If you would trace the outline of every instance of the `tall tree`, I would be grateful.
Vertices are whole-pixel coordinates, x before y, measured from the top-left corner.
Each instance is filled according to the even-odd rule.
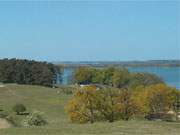
[[[31,61],[27,60],[11,59],[2,59],[4,60],[0,60],[0,82],[6,83],[10,83],[27,84],[31,84],[48,86],[52,86],[55,81],[57,73],[61,72],[59,71],[60,68],[52,64],[51,64],[44,62]]]

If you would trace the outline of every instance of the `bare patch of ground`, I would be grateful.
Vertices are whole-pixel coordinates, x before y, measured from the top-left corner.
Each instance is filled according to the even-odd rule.
[[[8,122],[7,120],[0,118],[0,129],[9,128],[11,126]]]
[[[0,88],[5,87],[4,85],[0,84]]]

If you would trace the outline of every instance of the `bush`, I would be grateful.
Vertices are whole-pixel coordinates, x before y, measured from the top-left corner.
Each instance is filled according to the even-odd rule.
[[[31,113],[29,116],[28,115],[24,121],[23,120],[23,125],[26,126],[43,126],[47,124],[47,121],[42,117],[42,113],[36,111],[36,112]]]
[[[176,115],[174,114],[160,113],[156,113],[152,114],[148,114],[147,116],[145,116],[146,119],[151,120],[158,120],[171,122],[176,121]]]
[[[151,113],[153,114],[149,114],[145,116],[146,119],[151,120],[162,120],[165,114],[163,113]]]
[[[0,118],[5,118],[9,115],[5,112],[3,111],[0,111]]]
[[[0,112],[4,110],[0,108]]]
[[[17,115],[19,115],[26,111],[26,107],[22,104],[17,104],[13,107],[13,111],[16,112]]]
[[[14,126],[20,126],[16,117],[9,115],[5,118],[10,124],[12,124]]]
[[[62,89],[59,91],[57,91],[57,93],[61,93],[69,95],[73,94],[73,92],[74,92],[76,88],[74,87],[68,86],[70,87],[64,86],[66,87],[62,86],[60,88]]]
[[[165,116],[164,114],[163,121],[173,122],[176,121],[176,115],[174,114],[166,114]]]

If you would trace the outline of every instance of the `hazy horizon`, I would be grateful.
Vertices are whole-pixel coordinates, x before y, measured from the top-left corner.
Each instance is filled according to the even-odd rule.
[[[75,61],[71,60],[63,61],[64,60],[60,61],[56,60],[58,61],[51,60],[53,61],[43,60],[34,59],[26,58],[20,58],[12,57],[6,58],[8,57],[2,57],[4,58],[0,58],[0,60],[5,59],[13,59],[28,60],[37,61],[44,62],[59,63],[71,63],[72,61],[72,63],[91,62],[89,63],[93,62],[91,63],[96,62],[143,62],[158,61],[180,61],[180,59],[154,59],[140,60],[136,59],[138,60],[83,60]]]
[[[125,2],[119,1],[80,2],[74,1],[64,2],[66,1],[46,2],[8,2],[0,2],[0,15],[1,19],[0,24],[0,59],[4,58],[8,58],[31,59],[41,61],[103,61],[132,61],[163,60],[180,60],[179,36],[180,30],[179,24],[180,12],[180,3],[177,1],[129,1]]]

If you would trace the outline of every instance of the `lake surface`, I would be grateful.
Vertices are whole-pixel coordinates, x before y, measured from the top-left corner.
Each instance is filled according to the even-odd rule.
[[[162,78],[163,81],[170,86],[177,87],[175,88],[180,89],[180,67],[128,67],[129,71],[132,72],[144,72],[153,73]]]
[[[165,82],[170,86],[177,87],[175,88],[180,89],[180,67],[127,67],[127,69],[131,72],[144,72],[153,73],[157,75],[162,78],[164,82]],[[64,71],[62,79],[62,84],[68,84],[70,81],[70,79],[74,70],[74,68],[65,68]]]

